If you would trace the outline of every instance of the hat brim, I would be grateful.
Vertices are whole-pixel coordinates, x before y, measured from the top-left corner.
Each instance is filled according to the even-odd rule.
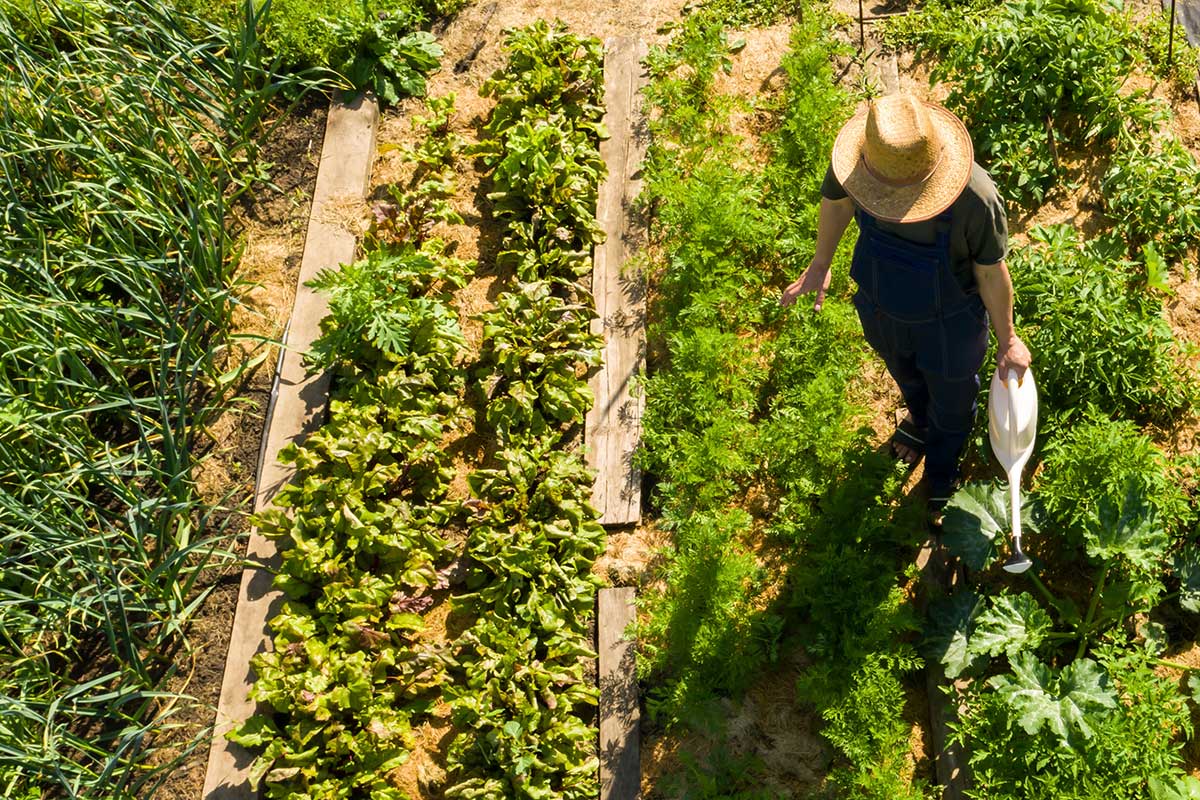
[[[933,218],[949,207],[965,188],[970,177],[973,161],[973,145],[964,124],[953,114],[941,106],[926,102],[932,124],[937,130],[943,148],[941,160],[926,180],[899,187],[878,179],[867,170],[861,158],[865,136],[868,107],[862,109],[843,126],[834,143],[832,154],[832,167],[835,176],[850,197],[867,212],[878,219],[891,222],[918,222]]]

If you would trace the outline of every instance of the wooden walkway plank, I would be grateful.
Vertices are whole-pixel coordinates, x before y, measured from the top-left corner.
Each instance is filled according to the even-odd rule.
[[[640,62],[648,50],[644,42],[624,36],[607,39],[604,69],[606,114],[604,121],[610,136],[599,147],[609,173],[598,191],[597,218],[608,238],[594,250],[593,292],[598,316],[593,329],[605,336],[603,365],[590,382],[596,401],[587,416],[585,430],[588,463],[597,473],[592,502],[600,513],[602,525],[636,525],[641,515],[641,476],[631,460],[640,440],[643,396],[630,390],[645,361],[645,291],[643,278],[624,269],[629,257],[638,250],[642,227],[633,217],[632,206],[640,190],[640,168],[645,156],[647,139],[641,109],[641,89],[647,81]]]
[[[365,197],[375,150],[375,136],[379,115],[375,100],[360,98],[349,104],[333,102],[329,112],[294,304],[276,382],[276,391],[266,424],[254,504],[256,513],[267,507],[281,487],[292,478],[292,467],[279,464],[277,458],[283,446],[301,441],[323,423],[330,389],[328,374],[308,374],[301,360],[319,334],[319,323],[329,309],[326,299],[304,285],[321,270],[354,260],[356,235],[326,220],[326,205],[340,198]],[[278,610],[282,594],[272,589],[272,577],[280,562],[274,542],[252,531],[247,551],[247,560],[263,565],[244,569],[224,674],[203,792],[204,800],[246,800],[255,797],[246,780],[255,755],[226,740],[225,734],[256,712],[248,693],[255,678],[249,660],[270,645],[268,621]]]
[[[635,641],[625,638],[625,630],[635,619],[634,591],[632,587],[600,589],[598,596],[598,623],[600,747],[600,762],[601,800],[637,800],[640,795],[639,725],[640,717],[635,669]]]
[[[963,800],[971,779],[967,756],[959,745],[949,743],[950,725],[957,720],[958,708],[950,697],[943,691],[943,687],[953,686],[959,693],[968,686],[965,680],[952,681],[945,676],[942,664],[928,659],[925,668],[926,688],[930,717],[930,729],[938,783],[942,788],[941,800]],[[916,558],[916,565],[921,571],[927,594],[942,595],[947,592],[962,590],[963,574],[957,563],[948,563],[945,549],[939,546],[940,534],[935,533],[930,536],[922,546]],[[928,596],[924,596],[918,603],[921,612],[925,613]]]

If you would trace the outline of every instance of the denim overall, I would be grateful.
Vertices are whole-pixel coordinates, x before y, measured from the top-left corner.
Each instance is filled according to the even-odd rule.
[[[859,285],[853,301],[862,323],[865,338],[882,359],[899,387],[916,427],[927,430],[925,453],[927,478],[935,495],[947,490],[958,476],[958,460],[974,422],[980,385],[978,371],[985,357],[988,341],[988,319],[980,295],[964,291],[952,271],[949,246],[950,210],[938,215],[936,243],[929,245],[913,243],[879,228],[875,218],[859,209],[856,213],[860,233],[852,260],[851,275]]]

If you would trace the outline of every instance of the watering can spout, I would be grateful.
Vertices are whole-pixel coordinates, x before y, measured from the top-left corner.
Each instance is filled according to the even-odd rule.
[[[1021,473],[1032,452],[1036,438],[1037,416],[1037,393],[1032,371],[1027,369],[1023,378],[1019,379],[1011,368],[1003,380],[998,369],[992,377],[989,400],[989,437],[993,451],[1005,470],[1009,482],[1012,521],[1013,553],[1004,566],[1005,571],[1016,573],[1024,572],[1032,563],[1021,549],[1020,483]]]

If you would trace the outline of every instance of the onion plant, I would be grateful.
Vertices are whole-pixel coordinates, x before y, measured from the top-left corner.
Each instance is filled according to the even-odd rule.
[[[227,405],[230,388],[249,363],[230,339],[231,317],[238,299],[237,248],[225,225],[231,202],[265,177],[255,144],[280,90],[302,88],[307,78],[277,78],[263,62],[258,35],[266,9],[247,3],[241,25],[232,33],[180,15],[156,1],[0,0],[0,36],[9,51],[0,72],[0,688],[0,792],[5,797],[149,797],[173,764],[200,743],[199,736],[166,756],[153,750],[186,698],[161,690],[176,669],[173,653],[186,651],[186,623],[206,595],[196,582],[204,568],[233,557],[219,513],[200,498],[192,478],[197,432]]]

